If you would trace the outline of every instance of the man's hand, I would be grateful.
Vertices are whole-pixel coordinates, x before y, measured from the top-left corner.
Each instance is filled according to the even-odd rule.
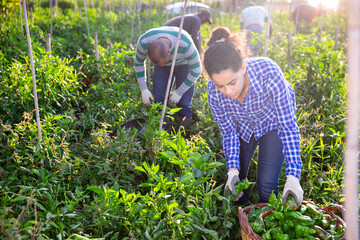
[[[239,175],[239,171],[237,169],[233,169],[233,170],[228,171],[227,176],[228,174],[228,178],[225,187],[224,193],[225,193],[230,190],[230,191],[232,194],[233,195],[239,194],[241,193],[237,193],[235,189],[235,184],[239,182],[240,182]]]
[[[150,100],[154,100],[153,97],[153,96],[149,90],[147,89],[145,89],[141,91],[142,96],[142,100],[145,105],[150,106],[151,103]]]
[[[298,207],[300,206],[303,200],[303,192],[304,194],[302,187],[300,186],[299,179],[294,176],[290,175],[288,175],[287,178],[286,184],[285,184],[283,192],[283,196],[282,201],[285,202],[289,194],[292,194],[294,197]]]
[[[181,96],[176,93],[176,91],[173,91],[170,96],[170,101],[176,104],[179,102],[182,96]]]

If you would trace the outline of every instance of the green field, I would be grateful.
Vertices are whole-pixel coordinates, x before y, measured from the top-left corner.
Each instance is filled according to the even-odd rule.
[[[192,105],[195,114],[189,136],[185,138],[178,132],[159,132],[160,117],[157,113],[161,105],[144,106],[133,68],[134,47],[138,37],[149,28],[161,26],[166,20],[166,13],[161,11],[164,1],[153,1],[154,7],[149,20],[149,10],[133,12],[132,1],[125,1],[131,7],[128,13],[122,12],[120,7],[102,10],[104,2],[90,1],[86,14],[81,1],[60,2],[52,17],[47,2],[36,3],[28,19],[33,53],[42,138],[39,142],[34,103],[32,75],[24,17],[19,11],[19,4],[3,3],[0,10],[0,226],[0,239],[241,239],[238,211],[223,195],[226,172],[225,159],[222,151],[220,131],[209,110],[206,92],[208,77],[204,74],[198,79]],[[345,125],[347,106],[346,46],[347,42],[346,17],[344,12],[328,12],[314,20],[307,34],[295,34],[287,11],[273,11],[272,16],[274,31],[269,43],[267,55],[279,64],[287,80],[295,87],[298,125],[300,129],[303,167],[301,184],[304,190],[304,200],[311,200],[320,205],[331,203],[343,204],[344,151]],[[233,31],[240,31],[239,17],[234,13],[225,12],[214,17],[214,25],[203,25],[201,29],[203,49],[213,27],[226,26]],[[107,132],[134,118],[146,118],[146,126],[142,132],[119,130],[115,140],[109,138]],[[249,173],[251,203],[257,203],[256,178],[256,152]],[[46,36],[51,31],[51,52],[46,51]],[[94,49],[96,32],[100,57],[97,62]],[[280,183],[281,191],[286,181],[282,171]],[[335,46],[337,26],[338,30],[337,50]],[[171,117],[175,110],[166,109]],[[113,6],[120,6],[120,2],[112,2]]]

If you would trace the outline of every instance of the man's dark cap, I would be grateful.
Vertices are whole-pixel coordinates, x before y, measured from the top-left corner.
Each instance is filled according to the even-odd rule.
[[[202,16],[203,14],[205,21],[206,22],[210,24],[213,24],[212,19],[212,15],[210,11],[211,10],[204,9],[206,10],[202,10],[201,13]]]

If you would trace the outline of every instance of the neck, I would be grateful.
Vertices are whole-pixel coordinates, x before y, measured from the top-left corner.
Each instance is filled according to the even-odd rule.
[[[238,95],[240,96],[235,99],[241,104],[243,103],[243,100],[247,94],[249,87],[249,79],[247,73],[246,73],[242,76],[244,76],[244,87],[240,95]]]

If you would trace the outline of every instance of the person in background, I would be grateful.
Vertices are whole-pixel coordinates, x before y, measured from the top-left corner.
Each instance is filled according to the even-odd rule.
[[[307,33],[310,27],[310,25],[315,17],[319,16],[320,11],[316,8],[307,4],[303,4],[296,6],[292,13],[292,19],[295,25],[296,31],[299,32],[303,33]]]
[[[205,23],[213,24],[212,23],[212,16],[210,11],[208,10],[202,10],[201,12],[194,14],[188,14],[184,16],[183,26],[183,30],[187,31],[191,36],[195,44],[197,49],[200,54],[202,53],[201,41],[200,26]],[[182,16],[178,16],[178,17],[173,18],[168,21],[163,25],[165,26],[173,26],[180,27],[181,17]]]
[[[261,40],[257,39],[253,33],[259,34],[263,34],[265,26],[265,22],[268,20],[268,14],[265,8],[261,6],[257,6],[253,3],[249,3],[247,7],[242,10],[241,15],[240,24],[241,22],[241,29],[243,29],[248,30],[247,39],[248,44],[253,56],[258,56],[259,52],[262,47],[262,43]],[[272,27],[270,24],[270,37],[272,32]]]
[[[143,3],[142,5],[141,3],[140,10],[142,12],[143,12],[147,9],[149,9],[149,6],[148,5]]]
[[[155,100],[155,103],[163,103],[165,98],[167,86],[179,30],[179,27],[174,27],[162,26],[164,27],[152,28],[140,36],[137,42],[135,58],[134,64],[137,80],[141,91],[143,103],[149,106],[151,104],[151,100]],[[191,37],[186,31],[181,31],[181,36],[176,57],[172,82],[175,76],[175,85],[176,89],[170,94],[169,100],[174,103],[181,109],[178,113],[182,117],[184,129],[190,128],[192,114],[191,104],[194,91],[194,83],[200,75],[202,70],[199,54]],[[148,56],[154,65],[153,78],[153,86],[152,88],[153,94],[149,91],[146,80],[145,67],[145,60]]]
[[[217,123],[221,131],[223,150],[226,158],[227,174],[227,180],[224,191],[231,191],[233,195],[238,194],[234,203],[243,205],[249,203],[249,192],[246,190],[239,193],[235,192],[235,184],[241,180],[247,178],[249,166],[257,146],[259,146],[257,165],[257,178],[256,183],[260,202],[267,202],[271,193],[277,194],[279,190],[279,179],[285,160],[286,164],[285,171],[286,182],[283,192],[283,201],[291,193],[295,198],[299,206],[302,202],[303,196],[303,190],[299,183],[302,164],[300,156],[301,151],[299,130],[296,120],[296,107],[294,90],[291,84],[285,80],[282,70],[272,59],[264,57],[246,58],[247,47],[243,40],[246,36],[232,33],[228,29],[221,27],[212,31],[203,59],[203,65],[210,79],[207,88],[208,103],[214,119]]]

